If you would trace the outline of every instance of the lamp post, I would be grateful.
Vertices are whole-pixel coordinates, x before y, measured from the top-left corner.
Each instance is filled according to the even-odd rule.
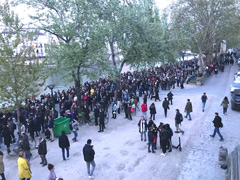
[[[53,116],[54,118],[55,108],[55,104],[53,94],[53,88],[56,86],[54,84],[50,84],[46,86],[51,90],[52,102],[53,112]]]

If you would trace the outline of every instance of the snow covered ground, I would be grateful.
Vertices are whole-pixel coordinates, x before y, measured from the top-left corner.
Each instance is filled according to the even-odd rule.
[[[181,136],[182,144],[182,152],[175,149],[164,157],[160,155],[159,140],[158,141],[156,154],[148,153],[147,146],[147,142],[141,141],[137,124],[140,119],[141,113],[138,111],[136,116],[134,116],[132,121],[124,119],[124,113],[117,115],[117,119],[111,119],[107,125],[104,133],[98,133],[98,127],[85,125],[81,127],[78,132],[78,142],[72,143],[71,141],[70,154],[71,158],[66,161],[62,160],[61,150],[58,146],[58,138],[53,142],[47,142],[48,150],[47,161],[55,165],[55,171],[58,177],[62,177],[65,180],[77,180],[88,179],[86,164],[83,159],[82,149],[86,142],[89,138],[93,140],[94,148],[96,153],[95,157],[96,167],[94,174],[96,180],[104,180],[108,179],[115,180],[131,180],[135,179],[144,180],[196,180],[200,179],[209,180],[225,180],[225,171],[219,168],[218,163],[218,152],[220,146],[226,146],[230,152],[239,142],[239,133],[240,123],[238,123],[240,115],[239,112],[233,111],[229,108],[227,116],[222,114],[221,102],[224,96],[230,97],[230,84],[233,78],[233,74],[237,71],[237,65],[225,67],[225,72],[220,74],[216,77],[209,78],[203,86],[197,87],[194,85],[186,85],[184,90],[177,88],[172,91],[174,95],[173,103],[170,107],[167,118],[163,116],[162,102],[156,102],[157,113],[155,122],[158,126],[160,122],[167,123],[175,130],[174,123],[175,109],[179,109],[183,113],[187,98],[190,99],[193,105],[192,121],[184,119],[181,128],[186,132]],[[32,180],[46,180],[49,172],[47,168],[40,165],[40,158],[37,153],[37,150],[32,150],[33,156],[31,162]],[[13,180],[18,179],[17,158],[8,156],[4,146],[4,150],[5,175],[8,180]],[[220,130],[225,140],[224,142],[220,142],[217,134],[213,140],[209,135],[213,133],[213,126],[212,121],[214,117],[214,112],[218,112],[223,120],[224,127]],[[205,113],[201,109],[201,95],[206,92],[208,99]],[[174,145],[178,145],[178,135],[175,133],[172,139]],[[160,91],[160,97],[162,101],[168,92]],[[148,108],[153,101],[148,100]],[[69,134],[70,141],[74,134]]]

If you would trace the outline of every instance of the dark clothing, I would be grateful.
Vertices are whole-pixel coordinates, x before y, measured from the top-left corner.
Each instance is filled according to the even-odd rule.
[[[6,146],[10,146],[11,140],[10,132],[8,127],[5,127],[3,131],[4,143]]]
[[[176,113],[175,120],[176,125],[177,124],[180,124],[182,122],[183,118],[181,113],[180,112]]]
[[[162,104],[162,106],[164,109],[164,114],[166,118],[167,116],[167,109],[169,109],[169,101],[165,100],[164,100]]]
[[[151,105],[149,109],[150,110],[150,114],[156,114],[156,109],[154,105]]]
[[[206,102],[207,100],[207,96],[206,95],[202,95],[201,100],[202,98],[202,102]]]
[[[48,123],[48,128],[53,128],[54,126],[54,120],[52,119],[50,119]]]
[[[65,148],[70,147],[70,145],[68,137],[65,135],[61,135],[59,138],[59,147],[61,148]]]
[[[41,155],[46,155],[47,153],[47,149],[46,142],[45,138],[43,141],[39,143],[38,150],[38,154]]]
[[[104,121],[105,117],[104,112],[105,111],[100,112],[99,121],[100,131],[99,129],[100,132],[104,131]]]
[[[85,144],[84,148],[83,146],[83,151],[84,159],[86,162],[90,162],[94,160],[95,151],[93,150],[93,146],[88,144]]]
[[[191,102],[187,102],[186,106],[185,107],[185,111],[188,112],[192,112],[192,103]]]
[[[217,116],[216,115],[213,121],[214,125],[214,127],[220,128],[221,126],[222,128],[222,122],[221,117]]]

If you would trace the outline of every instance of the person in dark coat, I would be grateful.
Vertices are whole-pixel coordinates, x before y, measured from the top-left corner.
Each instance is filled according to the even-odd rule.
[[[96,127],[98,125],[99,111],[98,107],[95,105],[94,106],[94,113],[95,123]]]
[[[100,108],[100,112],[99,115],[100,113],[99,120],[99,128],[100,128],[98,132],[104,132],[104,121],[105,117],[104,113],[104,109]]]
[[[44,165],[42,165],[43,167],[47,165],[47,158],[46,160],[47,149],[46,140],[41,137],[39,139],[38,154],[39,154],[41,158],[41,163],[39,163]]]
[[[95,152],[93,149],[92,140],[90,139],[88,139],[87,142],[83,148],[83,153],[84,159],[86,163],[87,167],[87,170],[89,178],[93,178],[92,179],[94,178],[93,173],[96,165],[95,164],[94,158]],[[91,171],[90,169],[90,164],[92,167]]]
[[[29,123],[28,130],[30,134],[31,139],[35,140],[34,139],[35,125],[35,124],[32,118],[32,117],[29,119]]]
[[[20,145],[20,146],[22,149],[22,150],[25,154],[25,156],[28,161],[29,163],[30,161],[30,159],[32,155],[30,151],[30,147],[29,140],[28,136],[24,133],[22,133],[22,139]]]
[[[90,113],[89,109],[87,105],[84,105],[83,111],[84,113],[85,118],[89,121],[90,120],[89,113]]]
[[[166,154],[166,147],[168,142],[170,138],[170,134],[168,130],[167,131],[163,125],[163,129],[162,127],[160,132],[161,134],[161,143],[162,151],[161,155],[165,156]]]
[[[151,117],[152,120],[152,117],[154,121],[155,120],[156,108],[154,103],[153,102],[149,108]]]
[[[157,100],[161,101],[159,97],[159,88],[157,86],[155,89],[155,103]]]
[[[151,128],[149,128],[148,135],[148,152],[151,153],[149,152],[155,153],[154,148],[154,138],[153,129]],[[150,149],[151,146],[152,152]]]
[[[219,128],[222,128],[223,126],[221,117],[219,116],[217,112],[215,112],[215,117],[213,121],[212,121],[214,125],[215,128],[214,129],[213,135],[209,135],[213,138],[214,138],[216,134],[216,133],[220,136],[220,140],[218,141],[223,141],[224,140],[219,130]]]
[[[187,103],[185,107],[186,116],[183,117],[187,118],[189,115],[189,120],[192,120],[191,117],[190,113],[193,111],[192,108],[192,102],[191,104],[190,99],[187,99]]]
[[[4,143],[7,147],[7,152],[9,153],[12,151],[10,149],[11,137],[9,129],[6,125],[3,129],[3,133]]]
[[[70,159],[69,152],[70,145],[69,140],[64,130],[61,132],[61,136],[59,138],[59,146],[62,150],[62,154],[63,160],[69,159]],[[65,159],[65,148],[67,152],[67,158]]]
[[[162,106],[164,110],[165,119],[167,116],[167,111],[169,108],[169,102],[166,97],[165,99],[164,97],[164,102],[163,100]]]
[[[173,102],[172,104],[173,95],[171,91],[167,94],[168,99],[169,103],[170,101],[172,106]]]
[[[128,119],[132,120],[132,116],[131,115],[132,111],[131,113],[131,108],[132,108],[130,103],[126,104],[128,105],[127,114],[128,112]]]

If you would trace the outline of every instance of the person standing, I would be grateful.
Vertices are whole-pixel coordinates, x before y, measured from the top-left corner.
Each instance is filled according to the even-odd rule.
[[[143,103],[141,106],[142,115],[146,120],[147,118],[147,105]]]
[[[62,150],[62,155],[64,162],[66,159],[70,159],[69,152],[70,145],[68,137],[67,138],[66,134],[64,130],[61,132],[61,136],[59,138],[59,146]],[[67,157],[65,160],[65,148],[67,152]]]
[[[204,92],[201,98],[202,102],[202,111],[203,113],[205,109],[205,105],[208,98],[207,97],[205,92]]]
[[[213,121],[212,121],[214,125],[215,128],[214,129],[213,135],[209,135],[213,138],[214,138],[216,134],[216,133],[220,136],[220,140],[218,141],[223,141],[224,140],[219,130],[219,128],[222,128],[223,126],[221,117],[219,116],[217,112],[215,112],[215,117]]]
[[[185,118],[189,117],[189,120],[192,120],[191,117],[190,113],[192,112],[192,102],[191,104],[190,99],[187,99],[187,103],[185,107],[185,110],[186,114]]]
[[[99,131],[97,132],[104,132],[104,120],[105,118],[104,109],[100,108],[100,112],[99,121]]]
[[[5,178],[4,169],[5,171],[4,167],[3,158],[3,153],[4,152],[0,151],[0,175],[2,179],[2,180],[6,180]]]
[[[227,113],[227,112],[229,101],[227,97],[228,96],[225,96],[221,104],[221,105],[223,108],[223,114],[226,115]]]
[[[10,153],[11,152],[10,147],[11,141],[11,137],[10,132],[8,126],[5,126],[3,129],[3,133],[4,143],[7,147],[7,153]]]
[[[87,142],[83,148],[83,153],[84,159],[86,163],[87,167],[87,171],[89,178],[95,179],[94,178],[93,173],[95,169],[96,164],[95,163],[94,158],[95,152],[93,148],[92,141],[91,139],[88,139]],[[90,164],[92,167],[92,169],[90,169]]]
[[[100,109],[96,106],[98,105],[94,105],[94,114],[95,122],[95,126],[98,126],[99,110]]]
[[[182,121],[183,121],[183,117],[181,113],[180,114],[179,109],[176,109],[175,122],[176,129],[175,133],[183,132],[181,133],[184,134],[184,131],[179,128],[181,127],[179,127]]]
[[[38,153],[40,155],[41,159],[40,165],[41,163],[43,167],[47,165],[47,158],[46,160],[47,149],[46,140],[41,137],[39,137]]]
[[[50,172],[48,176],[48,179],[46,180],[57,180],[57,177],[54,170],[54,165],[50,164],[48,164],[48,169]]]
[[[112,118],[115,119],[116,119],[117,107],[116,101],[115,103],[114,101],[112,108]]]
[[[25,153],[21,151],[20,153],[19,151],[18,166],[19,179],[24,180],[30,180],[32,176],[32,174],[30,170],[30,164],[24,157]]]
[[[52,117],[52,116],[49,115],[48,118],[48,128],[50,132],[51,136],[51,142],[55,141],[54,140],[54,134],[53,130],[54,126],[54,121]]]
[[[138,124],[140,135],[141,133],[141,141],[143,141],[143,134],[144,136],[144,141],[146,141],[146,136],[147,128],[148,126],[146,121],[142,115],[141,119]]]
[[[163,126],[160,131],[161,137],[161,143],[162,151],[161,155],[165,156],[166,154],[166,147],[168,142],[170,138],[170,134],[168,130],[166,130],[164,126]]]
[[[173,95],[171,91],[167,94],[168,99],[169,103],[170,101],[172,106],[173,102],[172,104],[173,96]]]
[[[165,96],[163,103],[162,104],[162,108],[163,106],[165,118],[167,117],[167,110],[170,109],[169,106],[169,102]]]
[[[150,110],[151,120],[153,117],[153,120],[155,120],[156,108],[154,103],[152,103],[149,109]]]
[[[78,128],[78,124],[77,120],[73,119],[72,122],[72,129],[73,127],[72,131],[74,135],[74,137],[72,139],[73,142],[76,142],[77,140],[78,133],[77,132]]]
[[[148,136],[148,150],[149,154],[150,152],[155,153],[154,148],[154,136],[152,127],[149,127]],[[152,152],[150,149],[151,146]]]

